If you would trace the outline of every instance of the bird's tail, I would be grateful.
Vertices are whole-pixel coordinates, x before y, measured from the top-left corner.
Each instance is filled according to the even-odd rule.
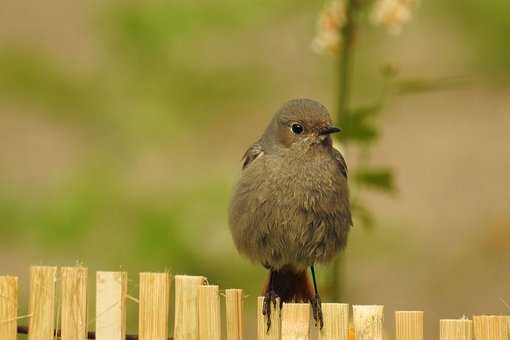
[[[309,302],[314,295],[312,286],[308,278],[306,270],[300,271],[296,271],[284,268],[277,271],[271,269],[269,279],[264,289],[264,295],[269,291],[273,291],[276,295],[280,297],[280,302]]]

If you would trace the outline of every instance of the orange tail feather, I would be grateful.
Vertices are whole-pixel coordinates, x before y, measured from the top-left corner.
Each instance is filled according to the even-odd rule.
[[[264,288],[264,295],[271,290],[279,296],[281,303],[286,302],[309,302],[314,295],[313,289],[306,271],[295,271],[287,269],[282,269],[277,271],[271,270],[269,279]]]

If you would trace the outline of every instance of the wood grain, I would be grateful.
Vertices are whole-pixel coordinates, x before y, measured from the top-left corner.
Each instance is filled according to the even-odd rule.
[[[124,340],[126,336],[126,306],[127,284],[127,272],[96,272],[96,340]]]
[[[473,316],[474,336],[474,340],[508,340],[509,336],[508,321],[506,316],[496,315],[480,315],[478,316]]]
[[[349,340],[349,304],[333,303],[322,303],[322,308],[324,324],[322,330],[319,330],[319,340]]]
[[[440,340],[473,340],[473,322],[470,320],[462,318],[464,319],[444,319],[440,320]]]
[[[53,340],[54,336],[55,322],[55,307],[56,289],[57,267],[37,266],[33,266],[30,270],[30,278],[29,313],[31,316],[29,320],[29,329],[28,340]]]
[[[168,336],[170,283],[170,275],[167,273],[140,273],[139,312],[139,340],[166,340]]]
[[[16,340],[17,332],[17,316],[18,304],[17,300],[18,294],[18,278],[11,276],[0,276],[0,340]]]
[[[423,340],[424,335],[423,330],[423,325],[424,311],[395,311],[396,335],[396,340]]]
[[[271,304],[271,327],[267,330],[267,320],[263,313],[264,297],[260,295],[257,299],[257,340],[280,340],[281,334],[281,320],[280,301],[278,298],[275,305]]]
[[[175,275],[175,310],[174,333],[174,340],[198,340],[199,333],[198,326],[198,287],[206,283],[206,278],[202,276]]]
[[[382,340],[383,336],[383,306],[377,305],[357,305],[353,307],[353,315],[354,325],[356,340]]]
[[[284,303],[282,308],[281,323],[281,340],[310,340],[310,305],[307,303]]]
[[[219,287],[214,285],[198,286],[198,300],[199,322],[199,340],[221,340],[221,314],[219,294]]]
[[[79,267],[61,267],[61,339],[64,340],[85,340],[87,337],[87,276],[88,272],[87,268]]]
[[[227,340],[244,340],[244,312],[243,289],[228,289],[225,291],[226,311],[226,322]]]

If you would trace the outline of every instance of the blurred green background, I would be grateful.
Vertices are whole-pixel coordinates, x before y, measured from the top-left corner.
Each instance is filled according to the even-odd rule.
[[[237,255],[229,234],[227,220],[228,197],[240,171],[242,152],[259,137],[276,108],[292,97],[311,97],[336,111],[336,59],[314,54],[310,47],[322,1],[175,0],[167,1],[2,1],[0,16],[0,273],[20,275],[22,299],[26,300],[29,265],[72,265],[80,261],[92,271],[127,269],[133,282],[129,292],[136,297],[137,272],[169,269],[172,273],[203,274],[223,288],[240,287],[247,293],[249,328],[253,335],[254,303],[267,273]],[[389,196],[367,194],[365,198],[378,222],[373,230],[354,227],[346,254],[344,301],[354,304],[385,304],[387,329],[391,332],[394,309],[425,309],[428,340],[437,337],[438,318],[453,318],[474,313],[510,313],[500,299],[510,300],[510,181],[508,177],[510,166],[510,3],[506,0],[448,2],[437,0],[422,1],[400,36],[392,36],[375,27],[365,26],[359,33],[355,54],[353,102],[363,102],[377,94],[381,86],[379,69],[384,62],[395,64],[404,78],[462,77],[468,80],[464,86],[432,92],[394,97],[385,109],[380,142],[376,146],[375,159],[394,168],[399,193]],[[136,319],[130,317],[129,332],[136,333]]]

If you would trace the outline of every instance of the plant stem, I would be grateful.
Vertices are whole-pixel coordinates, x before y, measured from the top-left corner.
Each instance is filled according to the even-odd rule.
[[[338,105],[337,122],[339,122],[343,116],[348,114],[349,107],[350,93],[353,49],[356,24],[354,16],[356,7],[355,0],[345,0],[346,22],[340,29],[342,48],[338,56],[339,62],[339,88]]]
[[[345,0],[346,23],[340,29],[342,48],[338,56],[339,62],[339,69],[338,110],[336,120],[338,125],[345,116],[349,114],[352,61],[354,40],[356,25],[355,18],[356,0]],[[333,285],[332,294],[333,301],[340,301],[344,295],[344,287],[343,285],[345,273],[344,269],[345,265],[345,256],[342,254],[336,258],[333,264],[332,281]]]

